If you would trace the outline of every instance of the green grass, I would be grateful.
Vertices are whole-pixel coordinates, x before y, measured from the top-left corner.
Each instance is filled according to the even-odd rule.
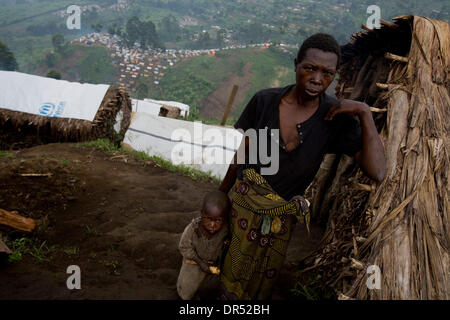
[[[0,158],[3,157],[10,158],[14,158],[14,154],[13,154],[9,152],[0,151]]]
[[[69,159],[67,159],[62,157],[60,158],[59,159],[59,160],[62,164],[66,166],[70,165],[72,161]]]
[[[75,66],[75,70],[79,70],[80,77],[82,82],[90,83],[95,84],[104,84],[102,83],[110,84],[117,78],[118,74],[117,68],[113,65],[109,56],[106,48],[100,47],[90,47],[88,48],[83,48],[85,55],[81,59]]]
[[[103,260],[103,265],[107,268],[109,273],[117,276],[121,274],[119,270],[120,266],[120,264],[117,260],[113,260],[109,261],[105,260],[104,262]]]
[[[75,255],[79,253],[79,248],[75,246],[76,247],[71,247],[63,248],[62,250],[65,254],[70,255]]]
[[[188,120],[201,120],[206,123],[219,124],[221,119],[205,119],[198,115],[198,111],[207,107],[204,103],[204,99],[209,95],[222,83],[228,79],[237,71],[238,77],[243,75],[242,69],[247,63],[251,64],[251,73],[250,82],[251,86],[242,102],[237,106],[235,114],[229,117],[227,124],[233,124],[253,94],[262,89],[271,87],[274,80],[278,80],[281,86],[295,82],[294,72],[279,76],[278,70],[290,67],[293,71],[293,57],[276,49],[261,50],[257,48],[242,49],[218,51],[215,56],[204,55],[188,59],[167,70],[159,85],[149,84],[149,90],[151,97],[155,99],[179,101],[188,104],[191,108],[191,114]]]
[[[261,51],[257,51],[253,54],[244,56],[242,61],[252,63],[251,72],[251,79],[252,89],[248,91],[246,96],[241,104],[237,106],[236,113],[238,115],[242,112],[246,105],[254,94],[258,91],[263,89],[272,87],[275,80],[278,80],[280,88],[282,87],[295,82],[295,74],[293,70],[293,63],[294,57],[291,55],[283,53],[276,48],[270,47],[269,49]],[[291,71],[284,75],[279,75],[279,70],[282,68],[287,68]]]
[[[90,141],[79,143],[78,142],[77,146],[82,147],[87,147],[96,148],[105,151],[109,152],[116,151],[119,149],[107,139],[97,139],[99,140]]]
[[[48,246],[46,241],[40,242],[36,239],[23,237],[12,240],[6,240],[5,242],[9,247],[13,253],[8,257],[8,262],[11,263],[17,262],[22,260],[25,255],[29,255],[33,257],[36,262],[40,263],[45,262],[50,260],[49,254],[55,250],[57,246]]]
[[[119,153],[128,155],[133,157],[137,160],[147,163],[149,162],[156,165],[166,169],[171,172],[180,174],[191,178],[192,179],[197,181],[210,182],[217,184],[220,184],[221,180],[216,177],[196,169],[191,168],[183,165],[174,165],[169,161],[157,156],[150,156],[142,151],[128,150],[124,148],[116,146],[107,139],[97,139],[99,140],[85,142],[76,144],[80,147],[85,147],[96,148],[111,154],[115,154]]]
[[[86,233],[89,235],[94,236],[98,236],[102,234],[94,227],[92,227],[88,225],[86,225]]]

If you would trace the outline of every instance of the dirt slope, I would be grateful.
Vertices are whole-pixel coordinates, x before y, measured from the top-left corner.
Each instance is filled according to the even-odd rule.
[[[44,242],[49,251],[43,250],[49,261],[39,262],[28,253],[21,260],[11,264],[0,264],[0,299],[176,299],[176,281],[181,261],[177,248],[180,235],[189,221],[198,214],[204,193],[218,187],[214,184],[195,181],[187,177],[172,173],[155,165],[137,161],[127,156],[112,156],[94,149],[77,147],[73,144],[52,144],[23,150],[15,154],[14,158],[0,157],[0,207],[7,210],[16,210],[23,215],[32,217],[40,221],[41,225],[33,237],[38,246]],[[287,298],[292,284],[292,274],[288,267],[316,245],[321,234],[318,228],[311,238],[307,238],[301,225],[296,231],[288,253],[286,267],[273,294],[275,299]],[[81,290],[68,290],[66,286],[66,267],[74,264],[81,268]],[[52,173],[52,177],[21,177],[19,173]],[[3,235],[7,233],[12,237],[21,237],[3,229]]]
[[[203,107],[200,112],[201,115],[206,118],[211,119],[221,120],[225,111],[233,86],[238,85],[239,87],[234,100],[229,116],[232,116],[237,108],[245,97],[252,85],[250,80],[251,74],[250,70],[252,65],[249,61],[244,66],[242,70],[242,76],[239,76],[237,71],[225,81],[218,86],[216,90],[206,97],[203,103]]]

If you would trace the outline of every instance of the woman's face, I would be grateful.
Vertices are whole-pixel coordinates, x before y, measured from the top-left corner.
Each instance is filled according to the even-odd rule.
[[[298,91],[307,99],[313,99],[321,95],[326,90],[333,80],[336,73],[336,68],[338,57],[335,53],[329,52],[314,48],[307,49],[304,57],[300,63],[295,58],[296,82]]]

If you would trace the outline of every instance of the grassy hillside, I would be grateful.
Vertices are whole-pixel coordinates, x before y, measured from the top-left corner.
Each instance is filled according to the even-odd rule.
[[[222,115],[233,84],[240,84],[237,98],[234,104],[234,112],[230,114],[228,123],[234,122],[254,93],[264,88],[286,85],[295,81],[292,65],[295,53],[283,53],[280,49],[272,47],[268,49],[258,47],[250,48],[218,51],[214,57],[210,55],[203,55],[190,58],[179,63],[165,71],[165,75],[160,81],[159,86],[141,77],[138,83],[144,83],[148,88],[148,98],[183,102],[191,106],[192,119],[200,119],[207,122],[217,122],[221,117],[203,117],[200,112],[205,108],[219,108],[215,114]],[[114,65],[105,48],[94,46],[88,47],[72,45],[65,50],[64,54],[56,54],[57,58],[54,66],[50,67],[42,60],[38,68],[32,70],[34,74],[45,76],[49,70],[53,69],[62,73],[62,79],[81,82],[114,84],[118,78],[118,67]],[[219,95],[223,99],[213,106],[205,100],[213,94]],[[136,93],[129,92],[136,98]]]
[[[43,60],[38,67],[32,72],[38,75],[45,76],[49,70],[53,69],[59,71],[62,75],[62,79],[72,81],[83,82],[97,84],[113,84],[118,75],[117,67],[113,64],[108,54],[107,50],[103,47],[94,46],[90,47],[76,46],[69,46],[66,53],[63,55],[57,54],[57,61],[55,65],[50,68]]]
[[[237,104],[235,112],[228,120],[231,124],[241,112],[253,94],[259,90],[276,85],[281,86],[295,82],[294,72],[279,72],[292,68],[293,55],[286,54],[275,48],[264,49],[256,48],[247,48],[234,50],[220,51],[214,56],[202,56],[189,59],[168,70],[159,85],[149,84],[150,97],[156,99],[180,101],[191,106],[194,116],[205,107],[204,100],[224,82],[235,76],[242,76],[242,68],[250,62],[250,74],[247,79],[250,85],[247,89],[241,102]],[[231,91],[232,84],[224,94],[228,97]],[[207,121],[200,116],[197,117]]]
[[[255,43],[269,41],[282,42],[294,44],[301,42],[306,36],[319,31],[329,32],[342,43],[347,42],[351,33],[360,32],[360,26],[365,23],[368,17],[367,8],[374,1],[338,0],[329,1],[317,0],[226,0],[126,0],[127,8],[118,12],[110,6],[117,4],[117,0],[82,0],[78,1],[64,0],[2,0],[0,14],[0,40],[7,44],[16,57],[21,71],[30,72],[35,68],[45,50],[51,49],[51,36],[56,33],[62,33],[68,41],[81,35],[93,32],[91,24],[101,24],[103,32],[114,24],[123,30],[128,19],[135,15],[144,20],[150,19],[156,26],[160,37],[167,36],[158,24],[166,17],[173,16],[177,22],[183,25],[176,39],[166,43],[167,48],[199,48],[203,45],[196,40],[206,30],[213,41],[205,47],[215,47],[218,28],[225,28],[233,40],[242,43]],[[405,14],[418,14],[444,20],[449,20],[448,0],[421,0],[401,1],[381,0],[376,3],[380,8],[382,19],[390,20],[393,16]],[[81,30],[67,30],[66,25],[66,18],[57,15],[57,11],[63,11],[72,3],[82,7],[86,5],[99,5],[100,11],[84,11],[81,17]]]

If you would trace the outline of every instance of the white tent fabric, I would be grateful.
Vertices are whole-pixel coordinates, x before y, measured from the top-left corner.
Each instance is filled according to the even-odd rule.
[[[181,111],[181,116],[184,117],[184,116],[189,114],[190,109],[189,105],[184,104],[179,102],[173,101],[168,101],[149,99],[147,98],[143,100],[150,103],[160,104],[161,106],[164,105],[175,107],[178,107]]]
[[[0,108],[32,114],[51,117],[79,119],[83,120],[94,121],[93,120],[110,85],[104,85],[84,84],[26,74],[17,72],[5,71],[0,71]]]
[[[202,171],[218,178],[223,179],[232,160],[234,155],[240,144],[243,135],[235,129],[208,125],[204,125],[199,122],[186,121],[162,117],[153,116],[143,113],[133,113],[131,123],[125,135],[123,143],[135,150],[142,151],[151,156],[158,156],[175,164],[181,164]]]
[[[157,116],[159,115],[160,109],[163,106],[160,104],[143,100],[131,99],[132,105],[132,112],[146,113],[147,114]]]

